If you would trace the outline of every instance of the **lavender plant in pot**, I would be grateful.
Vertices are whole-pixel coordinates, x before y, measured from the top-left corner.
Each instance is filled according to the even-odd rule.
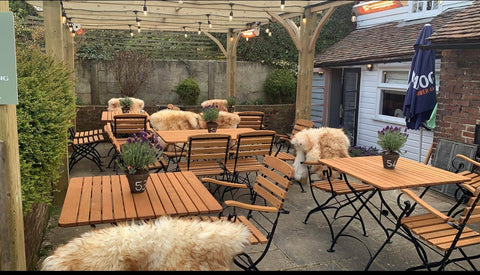
[[[397,161],[401,154],[403,154],[407,151],[401,151],[401,149],[405,144],[408,138],[407,128],[403,129],[401,127],[386,126],[382,130],[378,131],[378,139],[377,144],[380,145],[383,150],[381,155],[382,155],[383,162],[384,168],[389,169],[394,169],[396,165]]]

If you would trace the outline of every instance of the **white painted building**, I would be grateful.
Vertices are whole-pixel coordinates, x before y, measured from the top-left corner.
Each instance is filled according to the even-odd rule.
[[[432,25],[434,32],[455,15],[458,11],[472,3],[472,1],[443,1],[432,0],[428,1],[361,1],[354,6],[353,14],[356,15],[355,30],[346,37],[322,53],[318,53],[315,62],[315,72],[312,93],[312,110],[311,119],[316,122],[316,126],[342,127],[352,133],[352,145],[371,146],[377,147],[377,132],[387,125],[406,127],[405,119],[402,114],[405,93],[408,87],[408,75],[414,51],[413,45],[424,25],[428,23]],[[407,151],[404,157],[423,162],[433,140],[433,132],[425,129],[408,130],[409,138],[403,149]],[[440,53],[437,51],[436,72],[437,91],[440,84]]]

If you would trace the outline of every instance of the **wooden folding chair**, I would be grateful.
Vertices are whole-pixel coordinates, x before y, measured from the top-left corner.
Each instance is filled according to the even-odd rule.
[[[268,155],[263,159],[263,164],[256,178],[250,203],[247,203],[235,200],[228,200],[224,201],[225,207],[220,217],[200,217],[204,220],[217,220],[218,218],[244,224],[249,228],[251,232],[250,241],[251,245],[262,245],[263,251],[260,252],[256,251],[250,255],[244,252],[235,257],[234,262],[237,266],[247,271],[258,270],[257,265],[260,263],[267,253],[271,244],[281,214],[287,214],[290,212],[283,208],[285,200],[289,190],[294,173],[293,167],[284,161],[272,156]],[[232,182],[220,181],[209,178],[205,178],[201,180],[205,183],[214,183],[228,187],[232,186]],[[236,184],[236,187],[247,189],[246,184]],[[258,199],[262,199],[260,204],[256,203]]]
[[[239,112],[237,113],[240,118],[240,121],[237,127],[238,128],[251,128],[256,130],[260,130],[264,129],[263,121],[265,116],[264,112],[258,111],[242,111],[244,112]]]
[[[230,152],[230,157],[233,158],[226,163],[222,162],[227,172],[228,179],[232,182],[246,183],[250,189],[252,187],[249,178],[249,174],[258,172],[263,166],[261,161],[263,157],[271,154],[275,136],[275,131],[267,130],[258,130],[245,133],[239,134],[234,148]]]
[[[114,120],[111,126],[113,134],[116,138],[128,137],[141,131],[144,131],[148,133],[152,132],[148,119],[148,114],[135,114],[125,113],[123,114],[118,114],[114,116]]]
[[[479,204],[480,194],[480,187],[476,187],[470,198],[457,219],[453,217],[444,214],[430,205],[411,190],[403,189],[402,192],[407,195],[414,201],[413,207],[408,199],[406,200],[404,210],[400,216],[396,228],[378,252],[374,255],[373,260],[395,233],[412,242],[422,263],[421,265],[415,266],[408,269],[409,271],[413,270],[424,269],[431,270],[435,268],[440,271],[445,270],[446,266],[452,263],[467,262],[474,271],[478,271],[472,260],[480,258],[480,233],[467,225],[480,222],[480,208]],[[439,260],[430,260],[426,252],[427,247],[440,256]],[[477,246],[474,253],[468,254],[465,247]],[[412,215],[417,205],[427,211],[422,211],[418,214]],[[460,254],[452,254],[456,249]]]
[[[96,147],[97,145],[105,140],[102,129],[98,129],[92,130],[75,132],[74,128],[69,128],[70,138],[70,145],[72,149],[72,152],[69,158],[69,171],[71,171],[75,164],[81,160],[85,158],[95,163],[100,170],[100,171],[104,171],[102,167],[102,163],[101,156]]]
[[[295,134],[305,129],[313,128],[315,123],[310,120],[302,119],[297,119],[294,125],[291,133],[285,135],[281,134],[276,134],[277,140],[277,151],[273,155],[285,161],[294,161],[296,156],[290,154],[291,144],[291,140]],[[285,147],[286,147],[286,151],[280,151]]]
[[[180,171],[192,171],[198,176],[208,176],[224,178],[225,172],[223,165],[219,162],[227,163],[229,150],[230,139],[230,135],[224,134],[215,134],[205,134],[190,136],[186,150],[186,157],[185,161],[181,161],[177,164]]]

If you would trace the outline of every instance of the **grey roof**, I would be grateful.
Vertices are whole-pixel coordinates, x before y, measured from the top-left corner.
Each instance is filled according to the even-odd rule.
[[[441,28],[455,16],[461,9],[444,12],[428,22],[424,20],[409,24],[395,22],[368,28],[356,30],[352,32],[343,39],[330,47],[324,52],[317,55],[314,62],[316,67],[323,67],[349,65],[357,65],[369,63],[380,63],[393,62],[410,61],[414,53],[414,44],[421,30],[426,23],[431,24],[434,31]]]

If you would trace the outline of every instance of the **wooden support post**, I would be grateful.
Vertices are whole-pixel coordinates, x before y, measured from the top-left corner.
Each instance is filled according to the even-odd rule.
[[[24,231],[20,169],[19,152],[17,122],[16,109],[16,105],[0,105],[0,204],[0,270],[5,271],[26,271],[26,265]],[[8,1],[0,1],[0,12],[9,12]]]
[[[45,34],[46,54],[53,56],[54,60],[58,62],[62,62],[66,64],[68,68],[73,68],[73,48],[69,49],[69,45],[73,47],[73,38],[67,35],[67,30],[61,21],[61,8],[60,1],[43,1],[44,17]],[[61,168],[62,172],[60,176],[58,184],[56,187],[60,192],[54,192],[54,205],[62,206],[68,185],[69,177],[68,152],[68,148],[65,148],[65,154],[63,164]],[[68,39],[72,39],[70,43],[68,43]]]
[[[227,97],[235,96],[236,92],[236,66],[237,58],[236,53],[238,44],[240,37],[239,33],[234,33],[233,31],[229,31],[227,35],[227,53],[226,57],[227,63],[227,90],[228,92]]]

